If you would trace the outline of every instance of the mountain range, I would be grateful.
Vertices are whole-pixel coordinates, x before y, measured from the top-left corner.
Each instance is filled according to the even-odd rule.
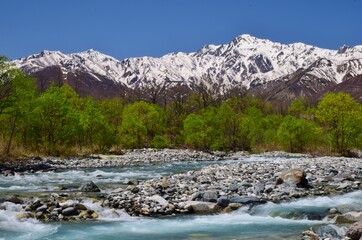
[[[166,90],[177,86],[185,88],[191,91],[197,89],[201,86],[212,94],[222,94],[235,88],[244,88],[252,94],[270,101],[283,101],[292,100],[299,96],[306,97],[315,97],[327,91],[352,91],[354,97],[361,101],[362,45],[352,47],[344,46],[337,50],[324,49],[301,43],[283,44],[264,39],[260,39],[244,33],[227,44],[219,45],[205,45],[196,52],[188,53],[181,52],[168,54],[159,58],[147,57],[128,58],[121,61],[92,49],[84,52],[69,54],[65,54],[59,51],[46,51],[13,61],[24,73],[35,76],[41,89],[45,89],[51,81],[61,84],[68,83],[81,95],[85,96],[90,95],[98,97],[113,97],[140,90],[147,94],[161,95]]]

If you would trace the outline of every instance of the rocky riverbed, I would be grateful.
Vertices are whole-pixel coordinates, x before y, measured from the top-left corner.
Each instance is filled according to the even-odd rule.
[[[59,221],[89,219],[98,219],[98,214],[91,206],[87,206],[83,201],[92,201],[107,209],[113,209],[114,213],[121,210],[131,216],[169,216],[183,214],[213,214],[233,211],[241,207],[248,207],[250,211],[256,206],[264,203],[271,202],[277,203],[315,196],[331,196],[360,190],[362,179],[362,158],[320,157],[315,158],[305,155],[298,155],[298,158],[293,158],[286,160],[250,162],[246,161],[230,164],[219,163],[200,170],[145,180],[129,180],[110,193],[104,193],[104,189],[100,189],[91,182],[87,182],[79,189],[79,193],[54,193],[37,197],[14,197],[2,200],[23,205],[24,211],[17,217],[21,218],[36,218],[42,221]],[[237,159],[246,153],[240,153],[232,155],[204,153],[186,150],[168,150],[164,151],[150,150],[140,150],[115,157],[101,157],[78,160],[74,159],[69,162],[70,167],[80,167],[125,166],[135,164],[156,164],[162,162],[174,161],[207,160]],[[349,224],[362,221],[362,207],[343,206],[324,213],[313,214],[303,213],[293,214],[292,218],[324,219],[336,224]],[[66,160],[54,159],[34,160],[34,164],[40,164],[44,171],[67,167]],[[304,233],[304,239],[317,239],[316,236],[327,236],[332,230],[328,229],[318,233],[310,231]],[[343,230],[334,230],[341,239],[348,229]],[[284,153],[268,153],[263,156],[278,156]]]

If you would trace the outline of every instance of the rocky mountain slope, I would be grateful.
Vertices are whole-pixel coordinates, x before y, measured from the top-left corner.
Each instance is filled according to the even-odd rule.
[[[62,83],[67,82],[83,95],[115,96],[124,91],[146,88],[167,88],[177,85],[181,85],[192,89],[196,86],[202,85],[216,94],[238,86],[244,86],[254,94],[270,100],[286,99],[292,99],[298,96],[311,96],[322,92],[362,73],[362,45],[353,47],[344,46],[338,50],[329,50],[301,43],[285,44],[278,43],[244,34],[236,38],[228,44],[220,45],[206,45],[196,52],[190,53],[171,53],[159,58],[148,57],[130,58],[121,61],[91,49],[85,52],[70,54],[64,54],[58,51],[46,51],[13,61],[15,65],[21,68],[25,73],[34,75],[38,80],[39,85],[44,88],[48,86],[50,80]]]

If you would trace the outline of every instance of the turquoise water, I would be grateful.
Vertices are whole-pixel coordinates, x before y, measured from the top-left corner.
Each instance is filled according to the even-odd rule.
[[[99,213],[99,220],[74,223],[70,222],[62,223],[43,223],[33,219],[17,220],[16,215],[24,211],[21,206],[6,202],[0,204],[0,239],[83,239],[182,239],[194,240],[199,239],[300,239],[301,233],[311,227],[315,228],[327,223],[321,220],[315,221],[308,217],[317,214],[324,215],[329,208],[342,204],[362,204],[362,191],[341,195],[343,196],[309,198],[277,204],[269,203],[255,207],[251,209],[243,208],[228,214],[194,216],[183,216],[164,218],[141,218],[131,217],[122,211],[103,208],[98,204],[87,199],[83,204]],[[185,162],[183,163],[164,164],[155,166],[124,168],[82,169],[73,169],[46,173],[18,175],[11,177],[0,177],[0,193],[4,195],[8,194],[52,191],[60,184],[80,184],[87,180],[92,180],[106,189],[107,185],[120,183],[126,179],[145,179],[198,169],[218,162]],[[247,160],[261,160],[248,158]]]
[[[111,211],[106,209],[101,210],[91,203],[84,204],[97,210],[100,215],[100,220],[80,223],[42,223],[35,220],[29,219],[22,222],[18,221],[15,216],[20,210],[18,206],[9,203],[6,207],[9,210],[0,210],[0,239],[105,239],[225,239],[300,239],[301,232],[312,227],[316,228],[328,222],[304,219],[288,219],[277,216],[284,211],[316,210],[318,212],[323,212],[332,207],[342,204],[362,204],[362,191],[356,192],[334,197],[324,197],[310,198],[278,204],[269,203],[255,207],[251,212],[243,208],[229,214],[210,215],[198,216],[185,216],[179,217],[158,219],[152,218],[137,218],[131,217],[119,211],[119,214],[112,216]]]

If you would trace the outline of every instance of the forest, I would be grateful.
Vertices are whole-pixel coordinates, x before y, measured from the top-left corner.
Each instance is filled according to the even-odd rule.
[[[344,92],[326,94],[313,105],[303,97],[293,101],[284,113],[276,111],[277,106],[246,94],[236,94],[217,101],[210,95],[195,92],[184,97],[171,100],[161,104],[151,102],[118,98],[108,99],[96,99],[89,97],[80,97],[70,86],[53,84],[45,90],[41,91],[37,88],[34,78],[26,75],[9,64],[6,57],[0,56],[0,148],[2,159],[12,156],[23,156],[44,154],[55,156],[69,156],[96,153],[121,153],[123,149],[148,148],[188,148],[209,151],[242,151],[259,152],[277,150],[292,152],[307,152],[311,153],[349,155],[351,149],[362,149],[362,105]]]

